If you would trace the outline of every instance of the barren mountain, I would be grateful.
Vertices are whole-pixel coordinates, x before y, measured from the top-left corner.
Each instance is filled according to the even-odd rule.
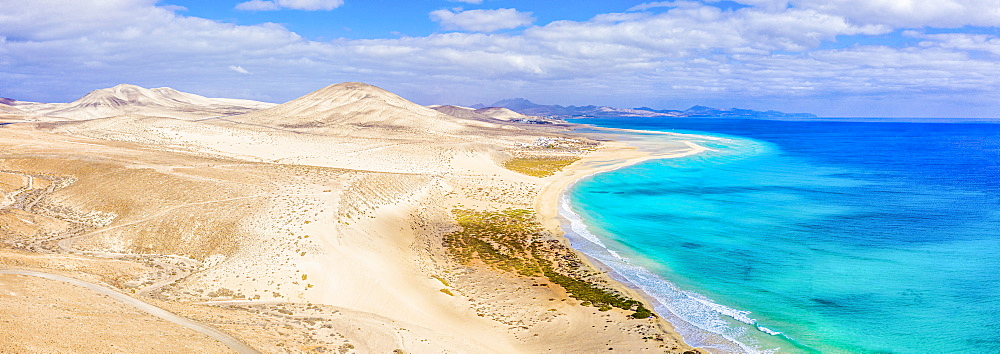
[[[477,113],[476,109],[465,107],[450,105],[436,105],[427,107],[442,113],[455,117],[467,119],[489,121],[495,119],[495,118],[483,114]]]
[[[257,124],[271,127],[313,132],[334,131],[344,134],[385,137],[392,136],[436,135],[458,133],[471,127],[498,128],[497,125],[453,117],[414,103],[385,90],[371,85],[353,82],[348,82],[328,86],[291,101],[263,110],[233,117],[227,119],[236,122]]]
[[[167,87],[150,89],[128,84],[122,84],[111,88],[96,90],[71,103],[42,103],[16,102],[17,107],[32,114],[66,118],[76,120],[80,120],[116,116],[126,114],[134,114],[185,119],[196,119],[245,113],[273,106],[273,104],[248,100],[207,98],[202,96],[178,91]]]
[[[428,107],[451,116],[465,119],[492,122],[503,122],[533,124],[550,124],[562,122],[558,120],[541,117],[525,115],[503,107],[486,107],[477,109],[459,106],[443,105],[428,106]]]
[[[497,119],[504,120],[508,121],[518,119],[526,119],[530,117],[514,111],[507,108],[499,107],[486,107],[474,111],[475,113],[483,115]]]

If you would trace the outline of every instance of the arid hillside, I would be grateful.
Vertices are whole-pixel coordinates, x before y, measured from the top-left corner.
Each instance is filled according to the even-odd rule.
[[[487,121],[493,121],[495,118],[485,115],[476,112],[476,109],[465,107],[450,105],[435,105],[427,107],[440,112],[455,117],[465,119]]]
[[[363,83],[349,82],[328,86],[296,99],[274,107],[230,118],[234,122],[257,124],[272,127],[307,132],[346,134],[361,136],[424,138],[435,138],[442,135],[459,134],[478,128],[499,129],[498,125],[453,117],[416,104],[383,89]]]
[[[487,116],[496,119],[503,120],[507,121],[517,119],[524,119],[528,117],[528,116],[518,113],[506,108],[500,107],[486,107],[474,111],[475,113]]]

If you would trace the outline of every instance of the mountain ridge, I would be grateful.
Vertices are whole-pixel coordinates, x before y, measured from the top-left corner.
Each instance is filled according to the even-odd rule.
[[[528,124],[551,124],[563,121],[543,117],[526,115],[505,107],[500,107],[494,106],[486,107],[480,104],[480,108],[465,107],[450,105],[432,105],[427,107],[451,116],[465,119],[482,120],[494,122],[499,121]]]
[[[525,115],[542,116],[561,119],[570,118],[585,118],[598,116],[605,117],[674,117],[683,118],[706,117],[723,117],[756,119],[779,118],[816,118],[816,115],[809,113],[787,113],[773,110],[759,111],[737,108],[722,109],[698,105],[693,106],[685,110],[654,109],[649,107],[627,108],[622,108],[607,106],[598,106],[592,105],[582,106],[540,105],[523,98],[510,98],[497,101],[492,106],[506,108]],[[487,107],[486,105],[478,104],[471,107]]]
[[[95,90],[70,103],[40,103],[11,101],[14,106],[30,114],[79,120],[109,117],[128,114],[135,114],[183,119],[188,120],[244,113],[269,107],[274,104],[249,100],[222,98],[210,98],[180,91],[167,87],[149,89],[131,84],[120,84],[113,87]]]

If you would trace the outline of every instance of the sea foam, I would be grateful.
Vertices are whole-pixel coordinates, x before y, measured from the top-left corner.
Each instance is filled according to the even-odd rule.
[[[760,343],[747,336],[745,328],[727,323],[727,319],[738,321],[769,335],[777,335],[781,333],[759,325],[755,319],[749,317],[750,312],[734,309],[714,302],[702,295],[694,292],[682,290],[672,283],[642,267],[635,265],[617,252],[608,248],[602,240],[590,231],[580,215],[572,210],[568,196],[563,194],[560,204],[560,215],[568,221],[568,229],[566,235],[576,249],[610,268],[612,276],[640,289],[654,300],[653,306],[657,313],[673,324],[676,330],[689,345],[705,348],[720,353],[740,352],[753,353],[775,353],[779,348],[761,348]]]

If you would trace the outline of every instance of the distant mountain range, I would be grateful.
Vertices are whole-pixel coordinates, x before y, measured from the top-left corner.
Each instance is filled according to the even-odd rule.
[[[539,116],[563,119],[568,118],[607,117],[721,117],[766,119],[771,118],[816,118],[816,115],[808,113],[788,113],[771,110],[767,111],[757,111],[737,108],[721,109],[697,105],[685,110],[660,110],[647,107],[631,108],[619,108],[607,106],[596,106],[592,105],[582,106],[540,105],[523,98],[514,98],[497,101],[490,106],[479,104],[472,106],[473,108],[496,107],[503,107],[530,116]]]

